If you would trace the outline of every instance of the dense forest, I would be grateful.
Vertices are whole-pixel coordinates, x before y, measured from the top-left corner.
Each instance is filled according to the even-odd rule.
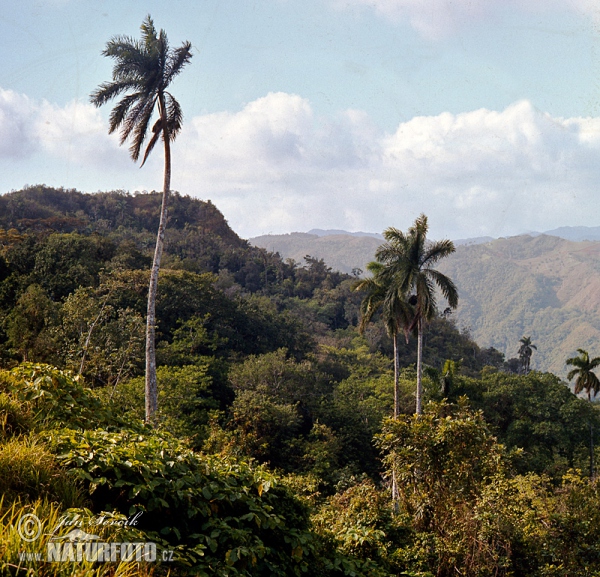
[[[440,310],[426,327],[424,339],[424,414],[415,417],[416,338],[400,339],[400,417],[392,420],[394,400],[393,344],[380,317],[360,331],[362,293],[355,291],[358,277],[333,270],[309,254],[299,263],[254,246],[236,236],[214,204],[173,193],[157,302],[158,426],[144,424],[144,339],[147,290],[161,199],[161,194],[95,193],[35,186],[0,196],[0,477],[1,493],[0,571],[7,575],[182,575],[313,576],[464,575],[567,576],[600,575],[600,497],[596,481],[589,478],[591,439],[600,426],[597,404],[574,395],[566,382],[550,373],[528,372],[493,348],[481,349],[465,331],[458,330],[449,309]],[[114,560],[95,564],[63,546],[61,562],[47,560],[46,551],[63,519],[77,519],[78,527],[109,542],[157,543],[157,562]],[[22,517],[34,513],[42,525],[40,539],[23,540]],[[392,501],[392,471],[399,489]],[[99,527],[97,518],[115,521]]]

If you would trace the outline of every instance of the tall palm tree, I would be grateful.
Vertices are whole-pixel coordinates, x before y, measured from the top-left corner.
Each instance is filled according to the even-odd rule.
[[[413,309],[408,302],[405,294],[399,291],[397,287],[390,283],[390,279],[383,275],[384,267],[381,263],[373,261],[367,264],[367,270],[371,273],[371,277],[360,281],[354,286],[355,290],[368,292],[361,304],[361,319],[359,325],[361,335],[377,311],[381,310],[382,318],[388,334],[393,339],[394,355],[394,421],[399,417],[399,362],[398,335],[402,329],[408,342],[408,328],[414,315]],[[398,498],[398,489],[395,468],[392,472],[392,500],[397,506]]]
[[[575,378],[575,384],[574,393],[578,394],[586,389],[589,402],[591,402],[591,391],[596,395],[600,389],[600,381],[597,376],[593,371],[596,367],[600,366],[600,356],[590,359],[589,354],[585,349],[577,349],[579,355],[566,360],[567,365],[575,367],[567,375],[568,380]],[[592,422],[590,419],[590,477],[594,479],[594,460],[593,427]]]
[[[354,288],[358,291],[368,292],[361,304],[361,317],[359,325],[361,335],[377,311],[381,310],[382,318],[388,334],[393,339],[394,355],[394,419],[397,419],[399,412],[399,361],[398,338],[400,331],[404,331],[406,340],[408,341],[408,329],[415,312],[408,302],[405,295],[398,291],[396,287],[389,283],[389,278],[382,275],[384,268],[381,263],[373,261],[367,264],[367,270],[371,273],[372,277],[359,281]]]
[[[521,345],[518,351],[519,358],[523,374],[527,375],[530,370],[530,363],[533,351],[537,349],[536,345],[532,344],[530,337],[523,336],[520,340]]]
[[[184,42],[179,48],[170,49],[166,34],[163,29],[158,33],[149,14],[141,24],[141,40],[125,36],[112,37],[102,54],[115,60],[112,75],[112,81],[101,84],[91,95],[91,101],[97,108],[122,95],[120,100],[111,112],[109,120],[109,134],[120,129],[120,145],[131,139],[130,156],[136,163],[147,140],[141,166],[143,166],[157,142],[162,139],[164,150],[164,175],[162,201],[155,253],[150,277],[147,312],[145,404],[147,422],[153,422],[157,407],[156,360],[155,347],[155,308],[159,270],[163,250],[171,176],[171,144],[181,130],[183,117],[180,105],[167,89],[173,80],[191,59],[191,42]],[[150,126],[156,112],[157,120]]]
[[[449,240],[431,242],[427,241],[428,224],[426,215],[421,214],[406,234],[394,228],[389,228],[384,231],[385,243],[376,250],[376,261],[382,264],[381,277],[383,283],[394,287],[398,294],[411,295],[411,304],[414,303],[415,309],[412,323],[408,328],[409,332],[416,328],[418,336],[417,370],[416,414],[422,414],[422,375],[423,333],[425,323],[432,319],[436,310],[436,285],[452,310],[458,306],[458,292],[452,280],[432,267],[443,258],[455,252],[454,244]]]

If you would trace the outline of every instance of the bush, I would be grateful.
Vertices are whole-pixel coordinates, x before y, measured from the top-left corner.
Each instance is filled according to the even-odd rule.
[[[127,515],[143,510],[141,528],[150,536],[165,540],[179,551],[179,564],[192,566],[195,575],[291,576],[308,570],[313,548],[313,538],[308,529],[308,514],[303,505],[290,494],[288,490],[262,468],[253,468],[246,463],[224,458],[200,455],[188,449],[174,438],[153,433],[143,435],[129,431],[109,432],[103,430],[87,431],[64,430],[52,434],[53,449],[59,456],[59,461],[71,470],[71,475],[87,485],[96,510],[114,508]]]
[[[99,424],[116,424],[119,420],[108,411],[91,389],[84,387],[82,378],[67,371],[63,371],[48,365],[31,363],[22,363],[10,371],[0,371],[0,390],[28,408],[32,412],[33,419],[39,428],[50,426],[67,426],[77,428],[95,427]]]
[[[31,415],[31,410],[29,404],[18,402],[6,393],[0,393],[0,435],[5,438],[9,438],[13,436],[22,434],[29,431],[33,425],[33,421]]]

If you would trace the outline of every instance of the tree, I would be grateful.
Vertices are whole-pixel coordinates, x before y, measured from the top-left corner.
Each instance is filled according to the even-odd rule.
[[[368,292],[361,304],[361,317],[358,330],[363,333],[368,322],[370,322],[377,311],[381,309],[383,321],[388,335],[393,339],[394,355],[394,418],[398,418],[399,410],[399,355],[397,339],[399,332],[403,330],[408,341],[408,328],[415,313],[405,296],[394,283],[394,278],[384,275],[385,269],[382,263],[374,261],[367,264],[367,269],[373,276],[360,281],[355,285],[355,290]]]
[[[521,366],[522,371],[525,375],[529,373],[530,369],[530,363],[533,349],[537,350],[536,346],[532,344],[530,337],[524,337],[520,341],[521,345],[518,351],[519,359]]]
[[[600,357],[596,357],[592,359],[589,358],[589,353],[583,349],[577,349],[579,356],[566,359],[566,364],[575,368],[570,371],[567,376],[569,381],[576,377],[574,393],[577,394],[585,390],[587,392],[588,398],[591,402],[591,392],[593,391],[595,396],[600,389],[600,381],[597,376],[593,371],[596,367],[600,366]]]
[[[397,295],[411,295],[409,301],[415,308],[413,319],[407,331],[418,330],[416,413],[422,414],[422,361],[424,324],[433,318],[436,310],[436,296],[435,291],[436,285],[453,310],[458,304],[458,291],[452,279],[432,268],[439,260],[455,252],[454,244],[449,240],[429,242],[426,237],[428,230],[427,216],[421,214],[406,234],[391,226],[383,232],[386,242],[376,250],[376,259],[382,266],[379,275],[385,286],[392,287]]]
[[[577,349],[579,356],[566,359],[566,364],[575,368],[570,371],[567,376],[568,380],[576,379],[575,384],[574,393],[578,394],[584,390],[588,391],[587,392],[588,399],[591,403],[591,391],[596,395],[600,389],[600,381],[597,376],[592,370],[596,368],[600,365],[600,357],[596,357],[590,360],[588,351],[582,349]],[[590,476],[593,480],[594,474],[594,460],[593,427],[590,419]]]
[[[150,278],[147,310],[145,402],[146,421],[151,422],[157,409],[156,358],[155,349],[155,307],[159,269],[163,250],[171,176],[171,144],[181,129],[183,117],[180,105],[167,89],[173,80],[191,59],[191,42],[184,42],[180,48],[170,49],[164,29],[158,33],[149,14],[141,25],[141,41],[125,36],[111,38],[102,54],[115,60],[111,82],[102,83],[91,96],[92,103],[98,107],[123,94],[125,94],[111,112],[109,123],[109,134],[120,129],[121,144],[128,140],[132,140],[129,150],[132,160],[137,161],[150,130],[151,136],[146,146],[141,165],[143,165],[157,142],[162,138],[164,149],[164,174],[162,204],[153,263]],[[156,110],[158,118],[150,129],[150,124]]]

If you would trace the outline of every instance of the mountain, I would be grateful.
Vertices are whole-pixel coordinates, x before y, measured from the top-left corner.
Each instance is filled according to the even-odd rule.
[[[484,244],[457,247],[456,253],[439,263],[439,269],[453,278],[459,290],[460,300],[456,316],[459,326],[465,327],[480,346],[492,346],[503,352],[508,358],[516,356],[521,336],[530,336],[539,349],[533,353],[532,367],[562,375],[566,374],[565,359],[575,354],[577,348],[584,348],[594,356],[600,354],[600,243],[591,241],[575,242],[548,235],[522,236],[500,239]]]
[[[600,241],[600,227],[570,226],[563,227],[560,227],[546,232],[543,234],[555,236],[568,240],[577,241]]]
[[[349,232],[344,230],[334,229],[312,229],[307,233],[316,235],[320,237],[324,236],[339,235],[347,235],[361,237],[373,237],[378,239],[383,240],[383,235],[376,233],[358,231],[356,232]]]
[[[249,239],[250,244],[270,251],[279,253],[284,260],[290,258],[299,263],[303,263],[306,256],[325,260],[326,264],[335,270],[348,273],[358,268],[364,270],[367,263],[373,259],[377,247],[381,244],[382,240],[370,235],[354,236],[347,233],[343,234],[321,235],[295,232],[290,234],[280,235],[266,235]]]

